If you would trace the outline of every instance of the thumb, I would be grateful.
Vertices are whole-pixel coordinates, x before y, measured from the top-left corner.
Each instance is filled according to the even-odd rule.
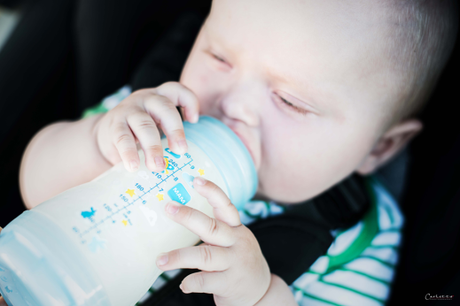
[[[3,297],[0,297],[0,306],[8,306]]]

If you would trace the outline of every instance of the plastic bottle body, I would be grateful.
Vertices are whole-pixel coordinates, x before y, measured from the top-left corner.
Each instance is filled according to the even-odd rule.
[[[140,149],[139,154],[141,163],[138,171],[131,173],[125,170],[121,162],[92,181],[68,190],[42,203],[30,211],[25,212],[5,227],[0,236],[0,291],[13,306],[30,305],[39,306],[58,305],[94,305],[98,306],[133,305],[139,300],[162,272],[156,266],[156,257],[163,252],[194,245],[199,241],[199,237],[184,227],[170,220],[164,213],[164,206],[171,200],[195,208],[212,217],[212,208],[205,199],[195,191],[192,181],[194,177],[201,176],[215,183],[236,203],[247,201],[253,196],[257,182],[254,165],[244,145],[226,126],[210,117],[200,120],[201,125],[184,125],[189,149],[186,154],[180,155],[169,150],[166,138],[161,139],[167,168],[161,173],[149,171],[145,165],[144,153]]]
[[[68,238],[50,219],[35,211],[25,211],[2,231],[0,242],[0,290],[6,302],[11,306],[39,306],[50,305],[54,306],[83,305],[106,306],[112,305],[99,279],[88,262],[80,253],[77,247],[71,243]]]
[[[164,206],[172,199],[182,199],[184,204],[199,210],[212,217],[212,209],[205,199],[196,192],[192,186],[192,179],[201,172],[204,177],[218,184],[225,192],[225,187],[216,168],[194,144],[189,142],[188,157],[182,156],[178,159],[165,151],[169,164],[164,173],[150,173],[145,166],[143,154],[140,150],[141,166],[136,173],[128,173],[121,163],[91,182],[74,188],[38,206],[37,211],[47,215],[64,231],[75,244],[80,246],[82,254],[86,257],[99,276],[114,305],[129,305],[142,297],[161,272],[156,266],[155,260],[159,253],[199,243],[199,237],[180,225],[170,220],[164,213]],[[124,288],[114,284],[113,280],[129,284],[131,294],[136,297],[130,301]],[[163,139],[163,146],[167,148],[167,141]]]

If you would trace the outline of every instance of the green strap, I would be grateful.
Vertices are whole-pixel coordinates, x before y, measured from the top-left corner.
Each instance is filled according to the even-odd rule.
[[[108,108],[104,107],[102,103],[99,104],[93,107],[87,109],[83,112],[82,119],[90,117],[97,114],[104,113],[108,112]]]
[[[109,110],[110,109],[105,106],[104,107],[104,102],[110,101],[107,99],[114,100],[115,100],[119,103],[120,102],[128,96],[131,92],[131,88],[128,84],[119,89],[114,93],[106,97],[98,104],[83,111],[82,118],[82,119],[90,117],[94,115],[95,115],[108,112]]]
[[[371,203],[369,211],[365,215],[362,220],[363,226],[359,235],[344,252],[335,256],[327,255],[329,258],[329,266],[325,274],[328,274],[356,258],[370,245],[372,241],[379,231],[377,208],[377,198],[370,179],[365,179],[366,186],[371,197]],[[336,238],[340,236],[340,233]]]

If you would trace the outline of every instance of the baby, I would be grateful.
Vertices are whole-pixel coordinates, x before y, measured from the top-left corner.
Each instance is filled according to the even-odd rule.
[[[181,117],[175,106],[181,106],[185,120],[196,123],[199,115],[208,115],[218,118],[233,130],[247,147],[255,163],[259,179],[256,198],[273,201],[285,205],[294,205],[321,194],[354,172],[364,175],[370,174],[396,155],[422,128],[422,123],[414,117],[428,98],[451,51],[456,30],[454,1],[376,1],[290,0],[284,1],[250,0],[215,0],[186,63],[179,83],[169,82],[158,87],[136,91],[109,112],[73,122],[61,122],[48,126],[37,134],[28,146],[21,165],[21,191],[26,207],[31,208],[67,189],[91,180],[121,161],[129,171],[136,171],[140,163],[136,143],[145,151],[147,167],[152,171],[162,171],[165,167],[159,129],[167,136],[170,149],[184,154],[187,150]],[[196,268],[204,271],[184,278],[181,288],[184,292],[204,292],[213,294],[216,305],[297,305],[294,296],[286,283],[278,275],[272,274],[255,238],[249,229],[242,224],[237,211],[220,188],[209,181],[194,179],[196,190],[207,198],[214,208],[215,220],[185,206],[171,203],[165,208],[171,219],[196,232],[205,243],[199,246],[172,251],[159,257],[157,263],[161,269]]]

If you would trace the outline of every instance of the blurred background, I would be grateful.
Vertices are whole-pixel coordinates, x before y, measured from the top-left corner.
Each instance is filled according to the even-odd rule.
[[[84,110],[99,103],[101,99],[128,83],[135,89],[158,86],[166,81],[177,80],[197,32],[210,8],[209,0],[130,0],[58,0],[0,0],[0,134],[0,181],[1,185],[0,226],[4,227],[25,209],[19,190],[19,167],[22,155],[30,139],[47,124],[62,120],[77,120]],[[400,205],[406,217],[404,244],[390,304],[395,305],[409,301],[424,301],[427,293],[434,295],[458,295],[455,299],[460,305],[460,208],[460,119],[458,114],[460,99],[459,88],[459,39],[427,107],[420,116],[425,126],[423,133],[414,140],[408,149],[408,158],[403,166],[407,169],[406,181]]]

